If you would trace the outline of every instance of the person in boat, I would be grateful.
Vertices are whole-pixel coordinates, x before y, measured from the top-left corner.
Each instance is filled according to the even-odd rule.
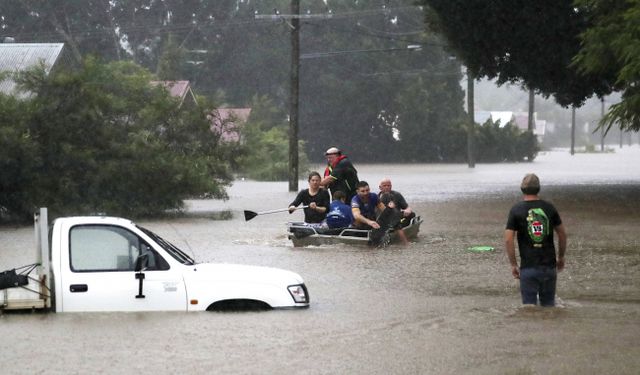
[[[332,193],[339,191],[343,191],[346,196],[346,201],[350,202],[352,197],[356,195],[356,185],[359,181],[357,171],[349,159],[336,147],[330,147],[325,153],[328,164],[323,177],[320,183],[321,186],[330,189]]]
[[[333,200],[330,205],[329,210],[326,217],[326,223],[328,227],[332,229],[337,228],[345,228],[351,226],[353,221],[353,217],[352,210],[350,206],[346,204],[346,196],[344,192],[339,190],[333,194]]]
[[[328,192],[320,187],[321,175],[317,172],[311,172],[308,177],[309,188],[301,190],[293,201],[289,206],[289,213],[293,213],[297,207],[301,204],[308,207],[304,208],[305,219],[303,220],[307,223],[321,225],[325,219],[330,202],[330,198]]]
[[[379,229],[380,225],[376,220],[376,210],[384,210],[385,206],[379,199],[378,195],[370,191],[369,184],[365,181],[359,181],[356,185],[356,190],[357,194],[351,199],[351,207],[354,219],[354,226],[359,229]]]
[[[379,196],[380,201],[384,206],[385,208],[378,218],[378,222],[385,222],[388,228],[394,229],[400,242],[405,246],[409,244],[408,238],[404,232],[402,219],[404,219],[402,211],[397,202],[397,197],[390,192],[382,192]]]
[[[381,197],[386,193],[390,194],[388,199],[393,201],[397,209],[399,209],[402,216],[400,222],[402,225],[404,227],[410,224],[411,219],[415,217],[416,215],[412,210],[401,193],[392,189],[392,181],[388,178],[383,178],[378,185],[380,190],[379,195]],[[386,206],[386,202],[382,201],[384,202]]]

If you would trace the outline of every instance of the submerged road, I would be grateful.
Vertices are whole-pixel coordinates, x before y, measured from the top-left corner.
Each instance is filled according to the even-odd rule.
[[[576,154],[557,152],[542,154],[534,163],[477,165],[473,171],[462,165],[357,165],[359,175],[374,187],[382,176],[391,177],[394,185],[425,220],[418,240],[405,248],[397,246],[381,249],[335,246],[294,249],[286,239],[284,222],[302,219],[302,213],[263,215],[245,223],[243,209],[258,211],[286,207],[296,194],[287,192],[287,184],[238,181],[230,190],[230,201],[190,201],[187,218],[141,222],[202,261],[254,264],[290,269],[304,276],[313,302],[309,310],[250,313],[142,313],[0,314],[0,334],[7,340],[0,351],[0,365],[2,374],[137,373],[143,374],[204,373],[229,374],[577,374],[637,374],[640,363],[640,241],[637,236],[640,225],[640,152],[637,146],[608,154]],[[519,197],[518,185],[526,172],[537,172],[543,185],[541,196],[557,205],[569,235],[566,270],[559,275],[558,308],[521,308],[517,281],[512,279],[501,241],[508,209]],[[32,262],[33,228],[0,227],[0,270]],[[466,250],[476,244],[496,247],[494,252],[474,253]]]

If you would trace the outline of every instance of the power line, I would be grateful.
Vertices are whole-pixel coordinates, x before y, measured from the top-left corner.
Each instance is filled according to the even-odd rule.
[[[313,23],[305,23],[305,25],[320,27],[326,28],[331,27],[331,31],[333,32],[356,35],[361,36],[367,36],[380,39],[403,42],[413,44],[420,44],[426,46],[447,47],[447,45],[443,43],[435,42],[427,42],[414,39],[408,39],[392,37],[387,35],[381,35],[368,32],[363,32],[337,27],[334,25],[317,24]]]
[[[188,32],[193,29],[206,29],[227,28],[236,26],[257,25],[272,25],[274,16],[254,13],[253,17],[244,19],[238,19],[222,21],[215,20],[211,23],[188,22],[179,24],[161,25],[153,21],[139,22],[134,25],[117,25],[114,27],[110,25],[96,29],[94,26],[82,29],[71,29],[64,30],[73,35],[81,35],[86,38],[96,37],[102,35],[116,34],[116,29],[120,30],[119,34],[141,32],[156,29],[156,33],[164,34],[172,32]],[[374,15],[383,12],[390,12],[411,9],[423,9],[419,6],[405,6],[407,7],[384,8],[337,13],[333,13],[327,18],[337,19],[351,18],[361,16]],[[46,36],[60,37],[59,32],[41,32],[19,33],[19,35],[25,38],[30,38]],[[308,15],[301,15],[301,19],[322,18],[326,18],[321,13]]]

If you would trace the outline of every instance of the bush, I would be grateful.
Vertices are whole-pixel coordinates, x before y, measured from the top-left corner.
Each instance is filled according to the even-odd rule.
[[[510,123],[502,127],[498,122],[494,123],[489,120],[478,128],[476,140],[476,153],[478,162],[513,162],[522,161],[531,156],[530,162],[534,159],[539,149],[536,137],[531,132],[527,131],[523,132],[514,125]]]
[[[53,215],[60,215],[105,212],[109,214],[130,216],[155,215],[171,209],[181,209],[185,198],[204,196],[226,198],[224,187],[230,183],[229,161],[233,158],[218,144],[209,129],[210,124],[200,109],[184,109],[162,88],[149,85],[152,78],[148,72],[132,63],[121,62],[104,64],[89,58],[77,72],[58,72],[55,76],[47,77],[41,67],[16,76],[22,88],[32,93],[29,99],[21,102],[5,97],[1,102],[0,130],[9,147],[3,147],[0,161],[2,165],[0,205],[8,213],[27,216],[39,206],[48,206]]]

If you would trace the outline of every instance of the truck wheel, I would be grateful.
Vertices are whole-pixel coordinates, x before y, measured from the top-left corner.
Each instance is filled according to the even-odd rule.
[[[228,311],[259,311],[272,310],[271,306],[264,302],[256,300],[244,299],[239,299],[235,300],[225,300],[216,302],[211,305],[207,308],[207,311],[223,312]]]

